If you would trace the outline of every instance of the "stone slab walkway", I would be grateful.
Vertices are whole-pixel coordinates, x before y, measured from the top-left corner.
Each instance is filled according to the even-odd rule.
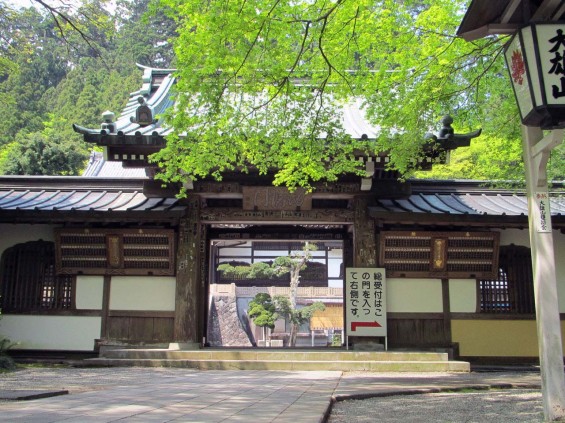
[[[0,422],[68,422],[238,422],[242,421],[303,423],[325,421],[333,403],[355,399],[423,393],[498,388],[520,388],[539,389],[539,372],[443,373],[346,373],[331,371],[286,372],[282,371],[201,371],[173,368],[29,368],[12,373],[0,374],[0,391],[35,390],[69,391],[69,395],[26,401],[0,401]],[[374,412],[368,406],[367,416]],[[432,421],[422,416],[422,421]]]

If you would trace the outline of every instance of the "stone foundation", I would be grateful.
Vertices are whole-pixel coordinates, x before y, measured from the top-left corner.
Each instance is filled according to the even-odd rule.
[[[236,296],[216,295],[211,298],[208,320],[208,328],[207,341],[210,346],[215,347],[251,347],[252,344],[238,315]]]

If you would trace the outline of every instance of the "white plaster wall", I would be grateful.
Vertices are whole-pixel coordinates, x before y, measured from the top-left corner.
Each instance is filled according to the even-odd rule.
[[[441,280],[437,279],[420,279],[388,278],[386,287],[387,289],[387,312],[428,312],[430,313],[443,312],[442,289]]]
[[[101,328],[101,317],[73,316],[55,316],[3,315],[0,321],[0,337],[5,337],[19,344],[14,348],[21,349],[70,350],[83,351],[92,351],[94,347],[94,340],[100,338]]]
[[[500,236],[500,246],[515,244],[516,245],[530,247],[529,236],[529,231],[527,227],[523,230],[517,229],[510,229],[499,231],[501,235]]]
[[[230,257],[230,260],[232,257],[236,257],[243,256],[250,257],[251,255],[251,248],[244,248],[243,246],[240,248],[222,248],[218,250],[219,256],[221,258],[226,257]]]
[[[114,276],[111,281],[110,298],[110,310],[136,310],[159,311],[174,311],[175,307],[175,295],[176,281],[175,277],[133,276]]]
[[[472,313],[476,312],[477,302],[477,283],[475,279],[451,279],[449,282],[449,288],[450,310],[451,312]]]
[[[76,295],[75,300],[77,309],[99,310],[102,309],[103,291],[103,287],[104,281],[103,276],[90,276],[78,275],[76,283]]]
[[[35,240],[54,241],[55,239],[54,228],[57,226],[38,224],[39,225],[23,224],[0,224],[0,255],[6,249],[11,247],[16,244]]]

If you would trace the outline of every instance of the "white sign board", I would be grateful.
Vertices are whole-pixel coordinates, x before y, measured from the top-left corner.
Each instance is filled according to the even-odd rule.
[[[563,108],[565,107],[565,25],[540,23],[527,26],[517,31],[505,50],[505,56],[523,123],[530,126],[562,127]]]
[[[565,35],[564,33],[565,25],[560,24],[537,25],[535,26],[541,66],[545,88],[545,94],[548,104],[553,105],[565,105],[565,65],[563,55],[565,52]]]
[[[534,106],[529,81],[528,68],[526,65],[526,59],[523,55],[523,50],[520,38],[517,34],[511,41],[505,53],[506,62],[509,69],[514,90],[522,119],[524,119],[533,110]],[[541,98],[538,99],[538,104],[541,103]],[[534,70],[537,75],[537,71],[535,68]]]
[[[534,194],[534,200],[535,208],[533,217],[535,221],[536,231],[542,233],[552,232],[551,218],[549,196],[547,192],[541,191],[536,191]]]
[[[378,337],[387,335],[386,302],[386,277],[384,268],[346,268],[345,289],[346,327],[348,336],[373,336]]]

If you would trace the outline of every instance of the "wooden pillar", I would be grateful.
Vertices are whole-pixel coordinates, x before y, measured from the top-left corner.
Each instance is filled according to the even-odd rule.
[[[190,344],[199,343],[201,320],[199,303],[202,292],[200,288],[201,244],[201,226],[199,221],[200,207],[200,199],[196,196],[189,203],[188,216],[181,220],[179,227],[179,235],[177,253],[177,268],[174,327],[174,341],[180,344]]]
[[[102,300],[101,321],[101,339],[108,339],[109,335],[109,324],[108,326],[109,313],[110,293],[111,287],[111,275],[104,275],[103,280],[103,296]]]
[[[375,228],[374,220],[368,214],[368,199],[359,197],[355,199],[354,220],[354,267],[377,267],[377,250]]]
[[[442,286],[442,292],[443,314],[443,339],[446,346],[452,345],[451,322],[450,292],[449,291],[449,278],[442,278],[441,282]]]
[[[357,197],[354,204],[353,253],[353,267],[377,267],[377,247],[374,221],[368,214],[368,202],[367,198]],[[384,348],[384,340],[378,337],[370,337],[348,336],[349,340],[354,350],[370,351],[377,350]]]

